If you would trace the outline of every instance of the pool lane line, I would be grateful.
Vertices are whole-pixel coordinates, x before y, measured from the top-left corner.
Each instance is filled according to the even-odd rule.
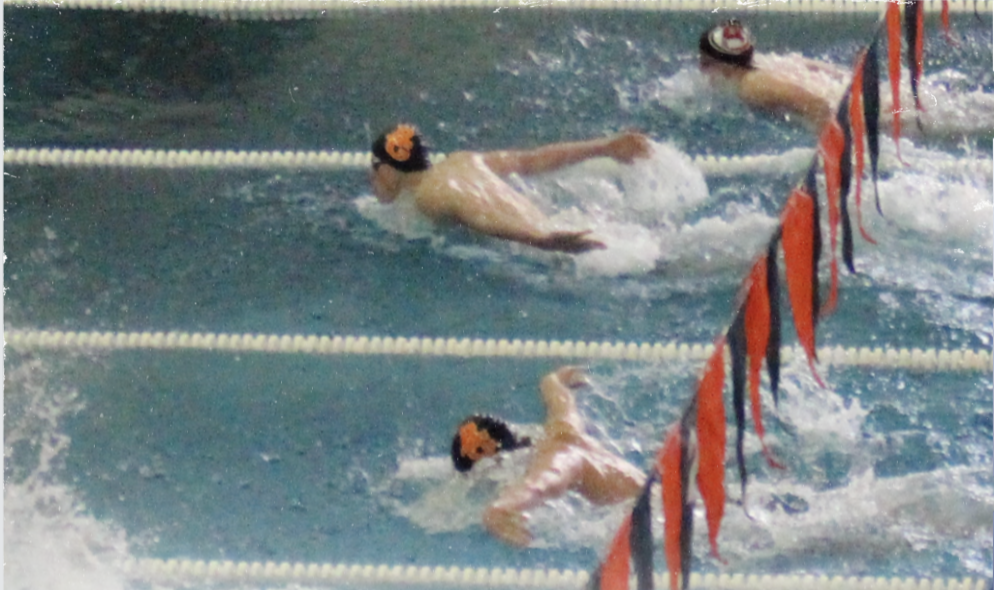
[[[3,0],[4,7],[57,8],[61,10],[78,9],[163,13],[181,13],[225,19],[285,20],[355,15],[373,11],[438,10],[475,8],[489,10],[584,10],[674,12],[741,12],[862,14],[877,16],[883,12],[886,2],[874,0],[716,0],[416,0],[271,0],[252,2],[225,0],[70,0]],[[949,0],[950,13],[968,13],[989,8],[992,0]],[[941,12],[941,0],[924,0],[924,12]]]
[[[565,589],[583,588],[589,578],[586,571],[497,568],[463,568],[456,566],[420,566],[271,562],[199,561],[179,559],[137,559],[128,563],[126,570],[133,580],[156,584],[185,586],[193,581],[248,584],[300,584],[306,587],[321,587],[401,585],[405,586],[515,588],[519,587]],[[703,574],[691,573],[691,587],[716,590],[984,590],[990,587],[990,581],[976,578],[909,578],[820,576],[808,575]],[[667,573],[654,574],[656,588],[666,587]]]
[[[248,151],[226,150],[153,150],[34,148],[6,148],[3,154],[4,166],[40,166],[74,168],[198,169],[221,170],[364,171],[370,167],[371,156],[370,152],[329,151]],[[769,175],[789,175],[804,170],[810,163],[815,150],[796,148],[780,154],[766,154],[739,156],[693,156],[693,163],[708,177],[733,177],[752,174]],[[932,169],[943,174],[982,174],[988,179],[994,178],[994,168],[990,159],[959,159],[937,160],[933,158],[917,159],[906,157],[910,162],[917,162],[927,169]],[[905,169],[894,157],[886,156],[881,161],[881,170]],[[445,154],[438,153],[431,156],[433,163],[445,159]]]
[[[87,332],[10,329],[3,332],[7,345],[20,350],[44,349],[88,351],[111,350],[196,350],[226,352],[288,353],[322,355],[381,355],[476,358],[550,358],[652,362],[675,361],[699,361],[709,358],[714,345],[667,342],[643,342],[607,341],[599,342],[546,340],[355,336],[202,333],[198,332]],[[825,366],[911,369],[921,371],[993,371],[994,363],[990,350],[914,348],[824,346],[818,349],[819,364]],[[781,354],[785,363],[802,352],[795,347],[784,347]]]

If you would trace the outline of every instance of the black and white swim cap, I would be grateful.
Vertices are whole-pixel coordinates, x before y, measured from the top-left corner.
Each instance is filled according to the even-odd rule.
[[[736,19],[731,19],[704,32],[700,39],[700,49],[702,53],[720,61],[742,66],[751,66],[754,47],[754,41],[751,32]]]

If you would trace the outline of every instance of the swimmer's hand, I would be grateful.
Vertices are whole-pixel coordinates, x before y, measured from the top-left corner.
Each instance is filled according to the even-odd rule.
[[[527,528],[527,516],[510,508],[491,505],[484,511],[483,522],[488,531],[497,538],[511,545],[521,548],[526,548],[533,538]]]
[[[582,368],[575,366],[566,366],[557,370],[555,374],[561,383],[571,389],[575,389],[590,385],[590,381],[585,372]]]
[[[560,231],[550,232],[543,237],[530,242],[530,245],[545,250],[566,252],[567,253],[581,253],[596,249],[605,249],[606,245],[602,242],[593,238],[589,237],[591,230],[585,230],[583,231]]]
[[[616,136],[609,141],[608,148],[610,156],[619,163],[628,164],[632,164],[636,159],[643,158],[648,158],[651,152],[651,144],[647,136],[641,133],[633,131],[626,131]]]

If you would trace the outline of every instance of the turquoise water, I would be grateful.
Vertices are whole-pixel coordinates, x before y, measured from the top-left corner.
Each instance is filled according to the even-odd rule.
[[[300,22],[227,22],[179,16],[10,9],[5,11],[5,146],[364,150],[370,137],[400,119],[416,122],[439,151],[527,146],[638,127],[660,143],[660,155],[636,170],[573,170],[523,186],[546,209],[570,211],[610,237],[615,259],[538,254],[446,229],[417,229],[371,203],[365,173],[76,170],[9,166],[5,171],[5,323],[8,328],[139,330],[709,342],[728,325],[734,293],[797,177],[792,174],[707,179],[707,190],[682,205],[641,180],[698,179],[699,173],[664,148],[689,154],[754,155],[813,145],[803,129],[749,111],[699,86],[692,47],[713,14],[509,11],[375,12]],[[484,533],[476,517],[507,470],[460,480],[443,468],[453,426],[469,412],[493,412],[523,426],[540,420],[537,380],[557,365],[548,361],[343,357],[148,351],[84,354],[6,351],[5,494],[7,561],[5,580],[14,587],[40,587],[38,570],[55,571],[55,587],[100,571],[121,588],[128,584],[116,558],[143,557],[590,569],[616,527],[622,511],[594,509],[571,497],[535,513],[536,546],[524,552],[504,547]],[[703,537],[697,549],[697,571],[992,577],[992,382],[991,375],[825,368],[826,390],[800,364],[787,366],[780,411],[767,408],[771,443],[789,467],[781,473],[764,467],[755,438],[748,441],[751,521],[731,504],[720,541],[729,565],[708,560]],[[922,166],[885,175],[880,186],[886,220],[866,211],[879,247],[857,241],[858,276],[843,278],[839,311],[820,328],[820,344],[991,348],[993,302],[990,176],[935,173]],[[648,465],[662,433],[689,395],[698,365],[591,364],[594,387],[579,400],[596,434],[637,464]],[[874,24],[865,17],[758,15],[749,19],[767,53],[802,54],[846,67]],[[984,99],[994,94],[990,28],[967,15],[952,20],[960,45],[946,45],[930,17],[926,74],[930,89]],[[991,159],[991,138],[982,134],[902,145],[918,161]],[[31,548],[55,538],[69,548],[40,560]],[[70,556],[88,555],[86,569]]]

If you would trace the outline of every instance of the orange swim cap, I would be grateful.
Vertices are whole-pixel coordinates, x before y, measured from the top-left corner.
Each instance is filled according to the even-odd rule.
[[[407,124],[399,124],[392,130],[379,136],[372,146],[374,168],[377,164],[386,164],[402,172],[414,172],[428,169],[430,165],[428,158],[428,148],[422,143],[421,138],[415,127]]]
[[[466,457],[475,462],[483,458],[495,455],[499,449],[498,442],[491,438],[489,434],[486,430],[482,430],[473,422],[468,422],[459,428],[459,435],[461,442],[461,454]]]
[[[386,136],[385,148],[388,154],[395,160],[399,162],[404,162],[409,159],[414,146],[413,140],[416,135],[416,131],[414,127],[405,124],[401,124],[392,132]]]
[[[529,446],[532,442],[528,437],[516,438],[504,421],[490,416],[473,415],[466,419],[460,424],[452,442],[451,455],[455,468],[461,472],[469,471],[474,463],[485,457],[495,456],[498,452]]]

